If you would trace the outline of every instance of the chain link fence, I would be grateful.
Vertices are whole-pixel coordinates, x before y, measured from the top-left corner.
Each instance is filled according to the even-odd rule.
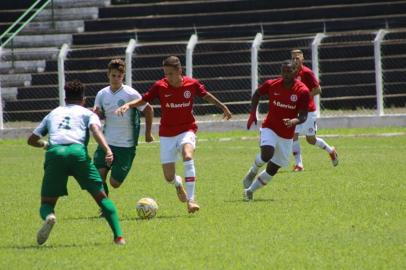
[[[318,48],[319,77],[323,91],[320,101],[321,116],[376,115],[378,104],[376,82],[376,54],[373,41],[378,33],[365,31],[346,33],[328,33]],[[58,82],[58,65],[57,58],[59,50],[55,48],[37,48],[29,50],[17,47],[13,52],[8,48],[1,51],[0,72],[2,108],[4,128],[32,126],[52,109],[59,105]],[[211,93],[228,105],[236,120],[245,120],[249,111],[252,88],[252,50],[253,38],[205,39],[199,40],[193,51],[192,64],[193,76],[201,81]],[[69,48],[64,65],[64,80],[80,79],[87,87],[87,106],[92,106],[97,91],[108,85],[107,66],[110,60],[114,58],[125,59],[127,43],[108,45],[83,45]],[[386,31],[380,47],[381,57],[383,96],[383,108],[385,114],[400,113],[405,115],[406,87],[405,77],[406,65],[406,57],[404,51],[406,43],[406,30]],[[163,77],[162,60],[170,55],[180,56],[185,71],[187,41],[180,42],[153,42],[136,44],[131,59],[132,68],[131,72],[132,86],[141,93],[145,93],[153,83]],[[259,47],[257,67],[259,84],[268,79],[279,76],[281,61],[290,58],[290,49],[299,48],[304,52],[306,65],[312,68],[312,45],[315,35],[295,35],[288,38],[265,37]],[[197,97],[194,111],[199,121],[216,121],[221,119],[221,111]],[[262,101],[260,108],[261,114],[266,112],[266,101]],[[156,116],[161,113],[156,105]]]

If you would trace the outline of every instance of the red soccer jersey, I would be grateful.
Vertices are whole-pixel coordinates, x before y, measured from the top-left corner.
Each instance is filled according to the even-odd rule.
[[[306,111],[308,108],[309,98],[310,94],[308,89],[304,84],[297,80],[295,80],[290,90],[284,87],[282,78],[277,78],[279,79],[268,80],[259,87],[259,95],[268,95],[269,99],[269,111],[263,122],[262,127],[271,129],[279,136],[283,138],[289,139],[293,138],[295,127],[286,127],[282,120],[286,118],[292,119],[297,117],[299,111]]]
[[[187,131],[197,132],[197,127],[193,112],[194,97],[197,95],[201,97],[206,95],[207,91],[203,85],[198,80],[184,76],[183,81],[181,86],[176,88],[169,85],[169,83],[166,78],[160,80],[154,83],[148,92],[144,94],[142,98],[144,101],[151,102],[153,99],[158,98],[160,102],[161,112],[161,117],[159,131],[159,136],[172,137]]]
[[[311,69],[303,65],[302,65],[295,78],[300,81],[304,83],[310,91],[314,88],[319,86],[319,82]],[[316,111],[316,107],[313,96],[311,94],[310,98],[308,112],[312,112]]]

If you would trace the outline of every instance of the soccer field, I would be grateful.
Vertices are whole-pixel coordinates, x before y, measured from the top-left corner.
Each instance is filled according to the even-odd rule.
[[[70,196],[59,199],[56,210],[58,220],[45,246],[36,245],[36,233],[42,224],[39,214],[39,198],[44,152],[26,145],[25,140],[0,140],[1,185],[0,194],[1,217],[0,222],[0,269],[253,269],[406,269],[406,128],[321,130],[321,137],[325,136],[330,144],[336,146],[340,159],[338,167],[333,168],[326,152],[307,144],[301,138],[305,172],[293,173],[290,168],[282,169],[266,187],[255,193],[253,202],[242,202],[242,180],[258,151],[257,131],[245,131],[218,133],[199,132],[195,161],[197,173],[197,199],[202,209],[192,216],[186,212],[186,205],[178,201],[174,188],[164,182],[159,161],[159,143],[139,144],[132,171],[121,188],[111,191],[110,196],[118,208],[127,246],[117,246],[112,243],[112,235],[106,221],[98,217],[98,207],[87,193],[81,190],[72,177],[68,184]],[[135,203],[141,197],[154,197],[159,205],[157,217],[151,220],[141,220],[136,217]],[[91,156],[96,144],[90,144]],[[183,167],[178,165],[179,172],[182,176]]]

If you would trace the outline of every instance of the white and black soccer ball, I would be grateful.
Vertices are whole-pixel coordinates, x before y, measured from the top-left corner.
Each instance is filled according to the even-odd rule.
[[[150,219],[156,216],[156,214],[158,209],[158,205],[156,201],[154,199],[146,197],[147,198],[142,198],[137,202],[136,207],[137,212],[138,216],[142,219]]]

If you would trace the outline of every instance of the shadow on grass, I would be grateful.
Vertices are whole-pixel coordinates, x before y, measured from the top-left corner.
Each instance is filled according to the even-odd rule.
[[[111,245],[111,243],[104,243],[106,244],[99,243],[95,243],[77,244],[71,243],[73,244],[56,244],[44,245],[40,246],[36,244],[26,245],[8,245],[0,246],[0,249],[4,249],[25,250],[39,250],[43,249],[50,250],[48,249],[68,248],[89,247],[102,246],[107,245]]]
[[[151,221],[155,219],[164,219],[162,220],[169,219],[173,219],[186,218],[190,218],[195,216],[197,215],[172,215],[170,216],[160,215],[150,219],[143,219],[139,217],[124,217],[119,220],[124,221],[144,221],[146,222]]]
[[[274,202],[277,200],[270,198],[271,199],[262,198],[258,198],[260,199],[256,199],[249,201],[248,202],[241,199],[225,200],[223,201],[226,203],[236,203],[249,204],[259,202]]]

